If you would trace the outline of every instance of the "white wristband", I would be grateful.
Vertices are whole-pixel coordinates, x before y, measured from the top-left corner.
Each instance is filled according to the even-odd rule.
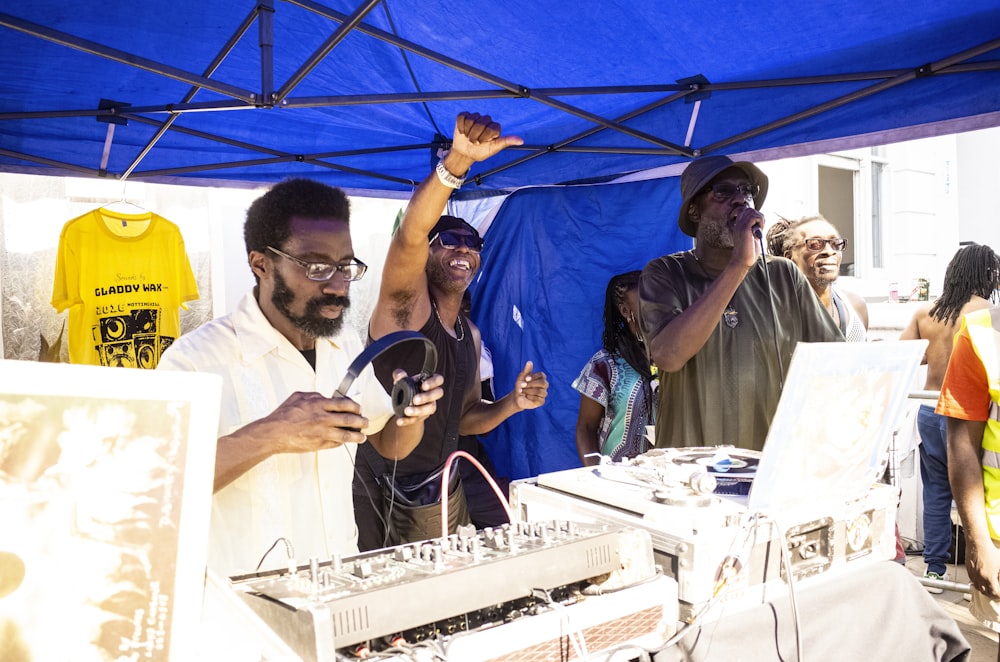
[[[445,186],[454,189],[458,189],[462,187],[466,179],[454,175],[444,166],[443,160],[438,162],[435,168],[436,175],[441,183]]]

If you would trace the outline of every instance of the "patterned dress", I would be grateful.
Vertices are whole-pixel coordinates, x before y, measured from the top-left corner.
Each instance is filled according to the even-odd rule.
[[[603,406],[606,412],[601,421],[598,434],[598,445],[601,453],[615,461],[628,457],[633,457],[646,451],[649,445],[646,439],[646,426],[654,424],[655,418],[651,379],[641,375],[626,361],[620,356],[601,349],[591,358],[573,383],[575,389]]]

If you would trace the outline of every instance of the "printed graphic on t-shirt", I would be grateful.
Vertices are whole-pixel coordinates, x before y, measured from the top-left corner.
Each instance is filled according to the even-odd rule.
[[[173,337],[159,337],[159,309],[135,309],[126,314],[106,316],[98,318],[98,325],[93,328],[95,347],[102,366],[153,369],[157,366],[160,356],[173,341]]]

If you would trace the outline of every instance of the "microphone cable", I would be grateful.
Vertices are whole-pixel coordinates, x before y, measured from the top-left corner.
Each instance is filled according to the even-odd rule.
[[[766,260],[766,252],[764,243],[763,232],[759,227],[754,227],[752,231],[753,235],[757,238],[761,253],[760,260],[764,271],[766,284],[768,292],[768,300],[771,311],[773,325],[772,332],[772,336],[778,364],[778,370],[779,398],[783,388],[783,379],[784,371],[783,364],[778,337],[778,319],[774,299],[774,295],[771,283],[770,274]]]

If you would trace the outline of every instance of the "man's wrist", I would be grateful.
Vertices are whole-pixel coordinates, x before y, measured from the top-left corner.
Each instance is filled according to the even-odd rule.
[[[452,189],[457,189],[461,188],[465,181],[464,177],[460,177],[456,175],[448,169],[443,160],[440,160],[435,167],[435,174],[442,185]]]
[[[518,413],[525,410],[519,405],[519,393],[517,387],[509,393],[507,404],[509,408],[510,413],[508,416]]]
[[[448,150],[441,156],[440,161],[448,171],[457,177],[465,179],[475,160],[468,157],[454,150]]]

